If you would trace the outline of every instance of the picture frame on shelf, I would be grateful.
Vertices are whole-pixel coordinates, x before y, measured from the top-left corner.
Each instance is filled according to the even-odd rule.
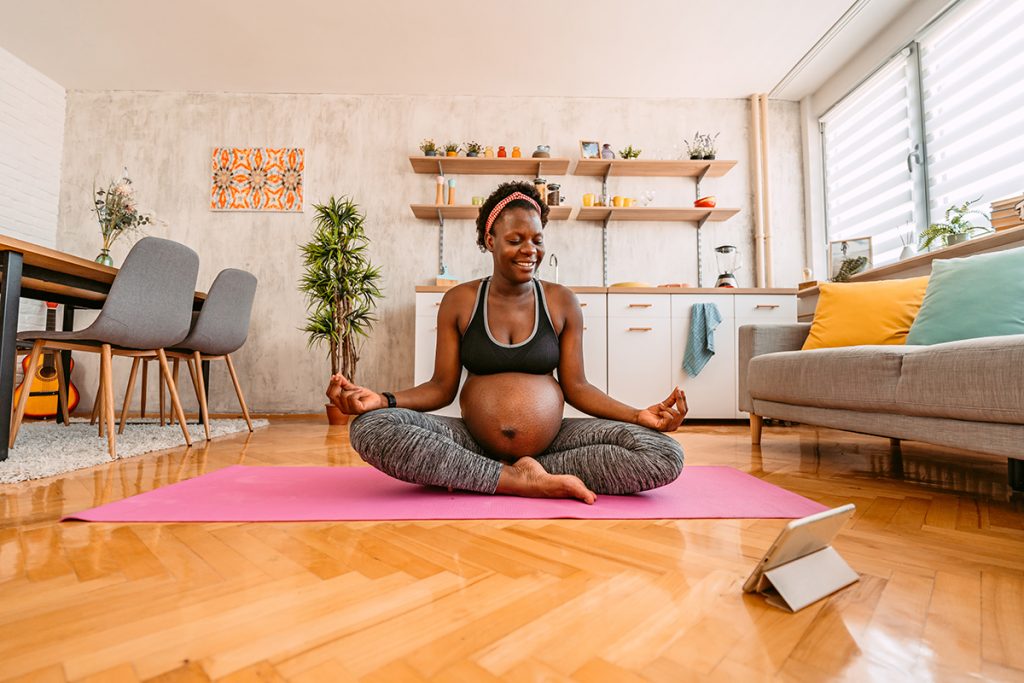
[[[873,257],[872,240],[869,236],[835,241],[829,241],[829,280],[835,282],[842,282],[847,280],[853,275],[868,269],[872,267]]]
[[[600,142],[594,141],[580,140],[580,155],[582,159],[601,159],[601,146]]]

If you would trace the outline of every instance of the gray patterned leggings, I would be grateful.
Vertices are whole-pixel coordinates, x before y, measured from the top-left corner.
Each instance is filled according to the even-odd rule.
[[[357,417],[350,425],[350,439],[353,447],[367,463],[388,475],[407,482],[488,493],[495,492],[503,463],[488,456],[472,437],[461,419],[433,415],[401,408],[375,410]],[[659,432],[632,424],[609,420],[566,418],[553,442],[536,460],[551,474],[573,474],[597,494],[629,494],[662,486],[675,480],[683,468],[683,451],[678,442]]]

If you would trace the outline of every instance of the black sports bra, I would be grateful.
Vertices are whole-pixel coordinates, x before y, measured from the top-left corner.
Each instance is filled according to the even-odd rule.
[[[494,339],[489,330],[487,318],[487,298],[490,276],[481,280],[472,317],[461,340],[460,359],[463,366],[472,374],[481,375],[509,372],[519,372],[533,374],[549,374],[557,368],[560,358],[558,337],[553,327],[541,284],[537,279],[533,279],[535,290],[535,314],[534,331],[525,341],[515,344],[503,344]]]

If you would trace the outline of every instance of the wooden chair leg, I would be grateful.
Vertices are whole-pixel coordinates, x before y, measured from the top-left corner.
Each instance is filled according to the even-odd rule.
[[[157,353],[161,368],[162,375],[169,388],[173,409],[176,414],[187,445],[191,447],[192,443],[190,435],[188,431],[186,420],[182,409],[177,391],[172,379],[170,368],[165,353],[163,349],[158,349]]]
[[[751,441],[752,445],[760,445],[763,422],[763,418],[750,412],[750,423]]]
[[[247,425],[250,432],[252,432],[253,428],[248,409],[235,370],[232,359],[230,355],[225,355],[226,364],[231,378]]]
[[[56,357],[56,369],[58,384],[58,401],[64,426],[69,426],[70,423],[68,406],[69,396],[66,379],[64,373],[63,362],[59,352]]]
[[[28,366],[25,373],[24,380],[18,403],[11,427],[9,442],[9,448],[13,448],[21,424],[24,416],[38,364],[40,355],[45,344],[45,340],[36,340],[33,344]]]
[[[104,343],[101,347],[101,366],[104,386],[103,397],[103,415],[101,419],[106,425],[108,444],[108,451],[111,459],[116,459],[116,436],[114,412],[114,404],[111,345]]]
[[[145,418],[148,386],[147,384],[148,366],[149,358],[143,358],[141,362],[141,387],[140,410],[140,418]]]
[[[96,391],[94,397],[94,402],[90,421],[90,425],[95,425],[98,417],[102,401],[101,397],[102,395],[102,377],[100,377],[100,381],[98,381]]]
[[[195,393],[197,404],[198,406],[200,403],[200,381],[197,375],[197,369],[193,357],[186,358],[186,365],[189,372],[193,388]],[[198,418],[197,416],[197,421],[201,421],[201,409]]]
[[[161,366],[161,370],[158,381],[159,397],[159,423],[162,428],[165,424],[165,386],[166,380]]]
[[[123,434],[127,419],[130,402],[132,397],[138,369],[139,365],[142,360],[140,357],[134,357],[125,396],[119,421],[118,434]]]
[[[172,376],[175,387],[177,387],[179,379],[179,360],[176,356],[173,360],[172,369]],[[168,424],[172,426],[176,418],[173,413],[170,413],[168,417]]]
[[[195,367],[195,373],[198,381],[197,394],[199,401],[201,417],[204,427],[205,437],[208,442],[210,438],[209,419],[207,402],[205,384],[202,372],[202,361],[200,352],[196,351],[193,356]]]

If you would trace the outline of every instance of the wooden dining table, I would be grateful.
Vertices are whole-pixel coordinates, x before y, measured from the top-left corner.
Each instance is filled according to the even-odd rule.
[[[63,304],[62,330],[73,330],[75,309],[101,309],[119,269],[47,247],[0,234],[0,461],[7,459],[11,425],[12,405],[17,356],[16,351],[19,316],[20,297]],[[66,351],[61,353],[65,376],[70,378],[70,352]],[[193,309],[199,311],[206,296],[204,292],[196,291],[193,302]],[[208,381],[209,363],[203,362],[203,373]]]

